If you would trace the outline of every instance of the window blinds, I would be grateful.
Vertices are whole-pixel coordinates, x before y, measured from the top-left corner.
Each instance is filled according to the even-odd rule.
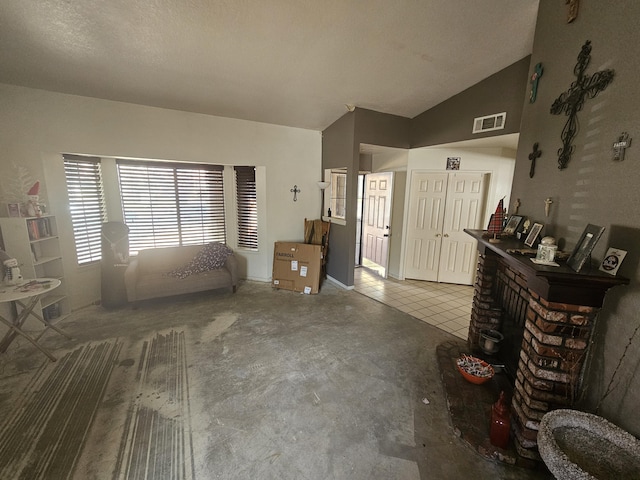
[[[254,249],[258,249],[258,229],[256,184],[255,175],[255,167],[251,166],[235,166],[236,185],[238,226],[238,247]]]
[[[70,213],[72,221],[78,264],[87,264],[101,259],[101,233],[102,223],[107,221],[106,216],[102,178],[99,158],[70,155],[64,154],[63,158],[69,201]]]
[[[129,160],[117,160],[124,220],[130,229],[129,236],[130,254],[135,255],[140,249],[149,248],[201,244],[217,241],[226,242],[223,182],[223,167],[214,165],[199,165],[127,161]]]

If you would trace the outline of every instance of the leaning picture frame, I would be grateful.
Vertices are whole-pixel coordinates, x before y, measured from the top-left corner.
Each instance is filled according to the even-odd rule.
[[[591,224],[588,224],[585,228],[571,255],[567,261],[567,265],[576,272],[580,271],[590,256],[593,249],[606,228]]]
[[[538,237],[543,227],[543,224],[538,223],[534,223],[524,242],[527,246],[532,248]]]
[[[508,220],[504,228],[502,233],[505,235],[515,235],[515,234],[523,219],[522,216],[515,215],[511,215]]]
[[[21,212],[20,205],[19,203],[8,203],[7,206],[7,210],[9,217],[19,217],[21,216]]]

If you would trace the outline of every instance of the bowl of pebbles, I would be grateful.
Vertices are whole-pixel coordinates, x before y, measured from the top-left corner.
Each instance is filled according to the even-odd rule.
[[[456,365],[459,371],[464,378],[471,383],[476,384],[482,384],[491,379],[495,373],[493,367],[483,360],[473,356],[464,354],[456,360]]]

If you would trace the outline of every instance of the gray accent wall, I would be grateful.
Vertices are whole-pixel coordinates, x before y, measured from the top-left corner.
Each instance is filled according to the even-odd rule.
[[[421,114],[411,120],[411,148],[444,144],[452,142],[516,133],[520,131],[523,92],[527,87],[529,76],[528,72],[530,60],[528,56]],[[501,130],[472,134],[474,118],[500,113],[507,112],[505,128]]]
[[[354,112],[347,113],[323,131],[322,146],[322,159],[323,169],[347,167],[347,196],[346,225],[332,224],[330,232],[329,249],[327,261],[327,275],[347,286],[353,286],[355,262],[355,248],[357,221],[357,178],[360,167],[360,144],[362,143],[401,148],[409,148],[409,130],[410,122],[408,118],[386,114],[365,109],[356,108]]]
[[[357,198],[357,166],[359,162],[359,149],[354,143],[355,112],[350,112],[343,116],[323,131],[322,144],[322,169],[326,169],[346,167],[348,180],[347,189],[347,197],[349,201]],[[347,220],[347,225],[331,224],[326,268],[327,275],[347,286],[353,285],[353,276],[355,249],[356,209],[349,203],[346,210]],[[355,179],[354,184],[354,172],[356,172]]]
[[[545,233],[557,237],[563,250],[572,251],[587,223],[606,227],[605,233],[593,253],[593,262],[599,265],[609,245],[629,252],[617,274],[631,278],[631,284],[610,290],[597,321],[591,357],[586,365],[581,408],[593,411],[601,403],[598,413],[636,435],[640,436],[640,416],[636,413],[640,399],[640,333],[635,330],[640,324],[640,202],[640,89],[637,84],[640,67],[640,32],[636,26],[640,17],[640,2],[604,0],[596,2],[581,2],[577,19],[571,24],[566,23],[567,5],[555,0],[541,0],[530,68],[541,61],[545,70],[539,84],[537,101],[531,105],[525,97],[511,199],[521,198],[520,213],[545,224]],[[582,46],[587,39],[592,43],[591,61],[586,70],[587,75],[608,68],[616,70],[613,82],[595,98],[587,100],[578,115],[579,129],[574,142],[575,150],[566,169],[558,170],[557,151],[562,145],[560,135],[568,117],[550,114],[551,103],[575,81],[573,71]],[[638,144],[632,143],[623,162],[612,162],[612,146],[622,131],[628,131]],[[530,155],[534,142],[538,142],[543,155],[538,159],[534,177],[529,179]],[[550,215],[545,217],[544,201],[548,196],[553,199]],[[614,388],[603,400],[609,383]]]

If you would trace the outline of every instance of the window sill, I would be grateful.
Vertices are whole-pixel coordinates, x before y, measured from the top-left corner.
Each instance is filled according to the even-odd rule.
[[[324,216],[322,218],[323,221],[327,221],[333,223],[331,224],[336,224],[345,226],[346,224],[346,220],[334,217],[330,217]]]

